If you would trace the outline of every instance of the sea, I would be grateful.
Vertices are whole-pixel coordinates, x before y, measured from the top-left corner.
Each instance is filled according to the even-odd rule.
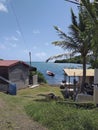
[[[68,68],[72,68],[70,69],[74,68],[74,69],[78,68],[82,68],[82,64],[67,63],[60,63],[46,62],[48,63],[44,62],[31,62],[31,65],[37,68],[37,70],[43,74],[48,84],[53,85],[57,85],[61,84],[62,80],[65,80],[65,76],[64,73],[63,69]],[[56,76],[50,76],[46,74],[47,69],[48,70],[51,71],[56,74],[54,75]],[[70,80],[71,83],[73,83],[73,77],[71,77]],[[67,80],[68,80],[68,76],[66,79]],[[88,64],[87,67],[89,66]]]

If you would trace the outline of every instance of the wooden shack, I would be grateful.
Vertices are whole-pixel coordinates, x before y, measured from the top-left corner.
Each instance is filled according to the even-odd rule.
[[[0,76],[15,84],[16,84],[18,90],[19,89],[26,88],[28,86],[29,82],[29,72],[30,66],[24,62],[23,61],[15,60],[0,60]],[[5,89],[8,87],[6,87],[8,84],[0,79],[0,89]]]
[[[83,73],[83,69],[64,69],[64,72],[66,76],[71,77],[78,77],[78,82],[79,88],[82,81]],[[86,82],[91,85],[92,84],[94,83],[94,69],[86,69]]]

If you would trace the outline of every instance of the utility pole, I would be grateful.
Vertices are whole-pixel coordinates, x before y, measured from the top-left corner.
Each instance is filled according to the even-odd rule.
[[[30,65],[31,67],[31,52],[29,52],[29,53]]]
[[[29,84],[32,84],[33,82],[32,78],[31,65],[31,52],[29,52],[29,61],[30,59],[29,63],[30,61],[29,70]]]

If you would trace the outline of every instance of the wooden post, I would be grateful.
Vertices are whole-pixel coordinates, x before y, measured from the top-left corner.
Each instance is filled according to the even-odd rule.
[[[74,85],[74,102],[76,98],[76,82],[75,71],[74,74],[74,83],[73,81]]]
[[[31,52],[29,52],[30,64],[31,67]]]

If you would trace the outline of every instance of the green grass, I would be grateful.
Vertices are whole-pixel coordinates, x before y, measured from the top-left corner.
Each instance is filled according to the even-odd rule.
[[[35,120],[39,122],[49,128],[49,130],[98,130],[98,111],[97,107],[96,109],[84,110],[86,109],[78,109],[74,106],[64,105],[66,104],[60,104],[54,101],[49,101],[51,102],[34,102],[25,107],[26,111],[30,117],[31,117]]]
[[[44,94],[54,93],[56,95],[61,97],[62,99],[63,97],[63,96],[60,91],[59,87],[52,87],[46,84],[41,84],[40,86],[33,89],[28,89],[30,88],[20,90],[19,92],[18,90],[18,95],[25,97],[32,97],[32,99],[40,99],[41,98],[42,100],[43,97],[39,95]]]
[[[24,90],[20,92],[20,95],[24,95],[22,94],[28,95],[28,93],[32,95],[33,97],[33,101],[25,105],[25,109],[28,115],[34,120],[40,123],[45,126],[50,130],[98,130],[98,108],[91,107],[94,106],[90,103],[91,104],[78,104],[79,106],[78,108],[73,101],[68,101],[68,100],[65,102],[63,98],[59,88],[55,87],[50,87],[47,85],[41,85],[43,86],[33,89],[30,93],[26,91],[24,91]],[[47,99],[46,97],[40,96],[38,95],[45,94],[51,93],[51,92],[58,96],[59,96],[63,99],[59,101],[51,100]],[[88,107],[86,106],[90,106],[90,110]],[[29,89],[28,91],[30,91]],[[63,103],[64,101],[65,103]]]
[[[8,117],[7,114],[11,111],[15,112],[17,115],[22,113],[23,111],[27,113],[27,114],[31,119],[36,121],[38,122],[49,129],[50,130],[98,130],[98,108],[94,107],[92,104],[92,103],[85,104],[77,104],[70,100],[64,100],[59,88],[60,87],[50,87],[50,86],[46,84],[43,84],[33,89],[29,89],[29,88],[21,90],[18,91],[16,96],[13,96],[0,93],[0,103],[2,104],[1,107],[1,113],[0,118],[2,115],[2,118]],[[49,99],[46,95],[50,93],[54,93],[57,96],[61,97],[60,99],[56,100]],[[6,113],[6,117],[5,115]]]

